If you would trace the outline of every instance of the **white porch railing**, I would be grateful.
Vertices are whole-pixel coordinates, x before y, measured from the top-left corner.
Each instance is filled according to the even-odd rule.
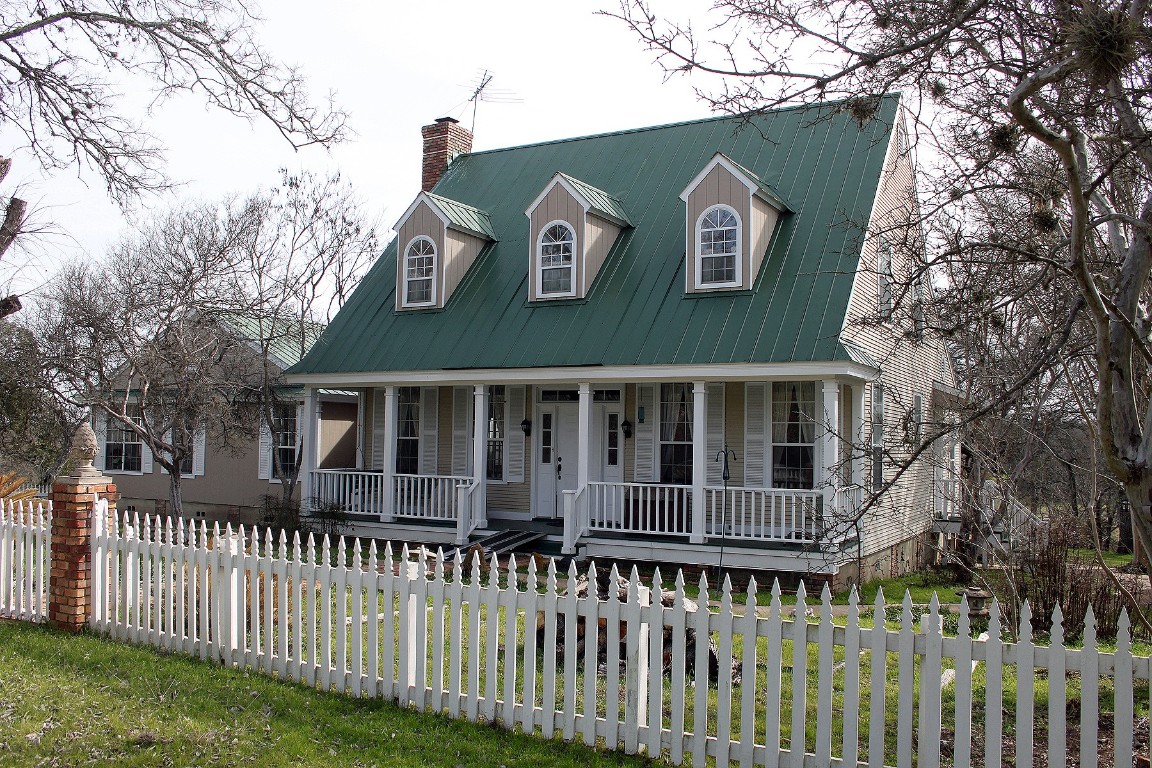
[[[710,538],[721,538],[800,543],[810,543],[818,540],[824,530],[822,495],[820,491],[810,490],[730,487],[726,490],[718,487],[706,487],[707,512],[706,535]]]
[[[636,533],[688,536],[692,527],[691,503],[692,487],[682,485],[630,483],[589,482],[587,486],[587,497],[584,501],[586,516],[583,527],[586,531]]]
[[[337,505],[345,511],[351,513],[381,515],[384,511],[384,473],[349,469],[329,469],[312,471],[312,495],[323,502]]]
[[[456,520],[459,512],[457,489],[472,484],[473,479],[469,477],[431,475],[415,475],[397,474],[395,478],[395,505],[393,511],[393,516],[434,520]]]
[[[465,545],[482,520],[482,509],[479,503],[477,491],[481,486],[473,481],[468,484],[456,486],[457,506],[457,534],[455,542],[457,546]]]

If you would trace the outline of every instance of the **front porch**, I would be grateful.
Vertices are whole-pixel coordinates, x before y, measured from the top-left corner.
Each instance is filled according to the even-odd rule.
[[[802,554],[838,552],[846,540],[859,534],[851,526],[865,494],[857,480],[866,470],[860,438],[863,421],[863,382],[831,379],[814,381],[562,382],[379,387],[361,390],[361,428],[356,468],[312,469],[304,473],[304,495],[348,512],[358,534],[463,546],[481,536],[528,521],[549,522],[556,532],[550,539],[564,555],[594,556],[647,548],[686,562],[706,563],[720,550],[778,556],[795,565]]]

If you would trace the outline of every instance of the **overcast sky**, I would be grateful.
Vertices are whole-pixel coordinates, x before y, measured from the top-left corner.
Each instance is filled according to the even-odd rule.
[[[383,236],[390,240],[393,224],[419,190],[421,142],[418,128],[444,115],[455,116],[467,127],[473,121],[468,99],[484,69],[494,74],[489,91],[502,100],[478,105],[474,149],[481,150],[708,116],[691,88],[709,83],[680,76],[666,82],[661,68],[621,22],[595,14],[600,8],[615,8],[614,0],[499,0],[487,4],[470,0],[421,0],[417,2],[264,0],[259,38],[281,61],[301,67],[317,97],[334,90],[338,103],[350,114],[354,137],[330,152],[315,147],[296,152],[269,126],[213,112],[192,97],[171,101],[150,113],[143,106],[127,107],[132,117],[152,131],[167,148],[168,176],[184,185],[176,194],[213,199],[277,182],[279,167],[343,172],[379,219]],[[98,255],[125,229],[128,220],[107,198],[94,174],[73,171],[44,176],[27,154],[17,150],[9,182],[16,181],[22,194],[69,235],[39,244],[18,275],[0,274],[19,291],[33,291],[62,260],[87,254]],[[657,11],[681,17],[705,4],[688,0],[656,0]],[[174,196],[142,200],[143,208],[169,206]],[[143,95],[125,90],[128,103],[144,105]]]

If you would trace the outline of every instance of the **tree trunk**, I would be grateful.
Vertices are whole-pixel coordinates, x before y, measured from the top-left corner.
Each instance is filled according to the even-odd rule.
[[[1148,557],[1152,549],[1152,473],[1147,473],[1139,482],[1126,484],[1125,489],[1129,501],[1131,525],[1137,562],[1147,573],[1148,569]]]
[[[171,505],[171,509],[170,513],[175,520],[182,520],[182,493],[181,482],[182,478],[179,471],[179,462],[174,462],[173,470],[170,474],[170,494],[169,498]]]

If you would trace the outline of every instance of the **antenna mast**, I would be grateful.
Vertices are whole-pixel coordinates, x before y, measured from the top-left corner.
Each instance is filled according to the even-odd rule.
[[[468,100],[472,103],[472,118],[470,130],[473,134],[475,130],[476,115],[478,104],[482,99],[484,90],[491,82],[493,76],[485,69],[481,75],[477,86]]]

